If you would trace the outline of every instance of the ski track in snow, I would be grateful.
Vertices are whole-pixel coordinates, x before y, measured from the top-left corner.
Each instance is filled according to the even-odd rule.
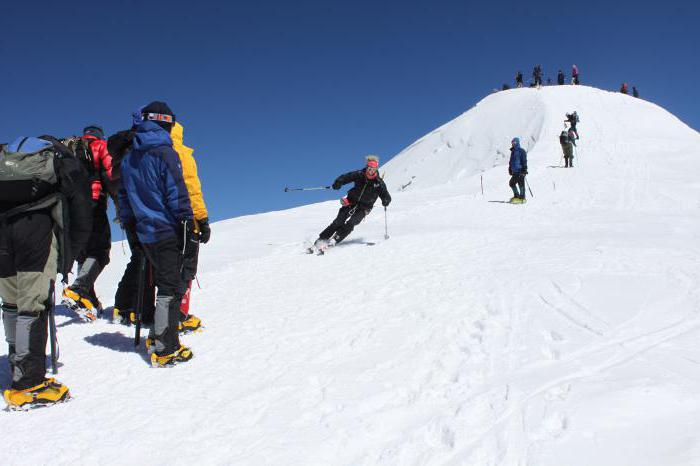
[[[389,240],[384,240],[384,216],[379,206],[347,241],[320,257],[303,252],[338,209],[334,202],[214,223],[211,243],[202,248],[199,288],[192,291],[192,311],[203,318],[205,331],[181,338],[196,354],[190,363],[167,370],[150,369],[143,348],[133,348],[132,330],[101,319],[93,324],[80,323],[67,309],[56,309],[62,362],[58,378],[69,386],[75,398],[70,403],[26,413],[0,412],[0,427],[15,438],[42,438],[41,447],[24,442],[5,452],[3,464],[121,464],[147,460],[150,464],[401,465],[427,464],[496,466],[700,464],[700,346],[700,269],[698,181],[700,136],[651,103],[586,87],[503,91],[483,99],[475,108],[417,141],[385,166],[394,201],[389,210]],[[530,184],[535,194],[524,207],[485,202],[510,197],[506,169],[508,140],[518,134],[529,153]],[[565,112],[579,110],[581,136],[575,170],[554,170],[561,157],[558,139]],[[104,304],[109,306],[127,257],[115,242],[112,262],[97,283]],[[0,383],[9,384],[6,353],[0,353]]]

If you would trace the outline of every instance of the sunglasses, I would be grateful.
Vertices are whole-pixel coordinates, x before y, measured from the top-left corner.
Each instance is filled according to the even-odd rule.
[[[174,119],[175,118],[171,115],[154,113],[149,113],[145,115],[145,116],[147,120],[156,121],[160,121],[169,123],[173,123]]]

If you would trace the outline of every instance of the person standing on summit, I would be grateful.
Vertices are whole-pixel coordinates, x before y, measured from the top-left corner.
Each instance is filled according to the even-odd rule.
[[[580,84],[579,79],[579,71],[576,64],[573,64],[572,69],[572,85],[578,85]]]
[[[562,70],[561,69],[558,71],[557,80],[558,85],[564,85],[565,81],[565,76]]]
[[[518,137],[514,137],[511,142],[511,154],[509,162],[509,167],[508,171],[511,176],[509,183],[514,195],[510,200],[511,203],[518,204],[526,203],[525,196],[525,177],[528,173],[527,168],[527,154],[525,150],[520,147],[520,141]]]
[[[540,66],[539,64],[535,66],[533,70],[533,74],[534,86],[538,88],[542,86],[542,73],[541,64]]]

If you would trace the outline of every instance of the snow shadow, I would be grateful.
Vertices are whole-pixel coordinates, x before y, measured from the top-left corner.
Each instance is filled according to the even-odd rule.
[[[118,332],[104,332],[84,337],[85,341],[95,346],[106,348],[114,351],[126,353],[141,353],[141,349],[143,348],[143,344],[138,347],[134,346],[134,340],[132,336],[127,336]],[[144,334],[142,337],[142,342],[146,339]]]
[[[77,314],[65,305],[56,305],[54,309],[54,313],[56,316],[60,316],[68,318],[69,320],[60,324],[57,324],[56,328],[61,328],[69,325],[85,323],[76,315]]]

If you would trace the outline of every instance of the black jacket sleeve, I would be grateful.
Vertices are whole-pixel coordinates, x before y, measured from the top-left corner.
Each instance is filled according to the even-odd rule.
[[[362,180],[363,174],[361,170],[359,171],[355,171],[349,172],[339,176],[334,182],[334,185],[344,185],[353,182],[358,182]]]
[[[90,184],[78,161],[72,155],[60,154],[56,157],[58,169],[57,173],[59,180],[61,193],[64,199],[68,217],[68,224],[65,232],[66,240],[70,240],[70,252],[72,257],[66,258],[70,264],[86,248],[92,229],[92,201]]]

